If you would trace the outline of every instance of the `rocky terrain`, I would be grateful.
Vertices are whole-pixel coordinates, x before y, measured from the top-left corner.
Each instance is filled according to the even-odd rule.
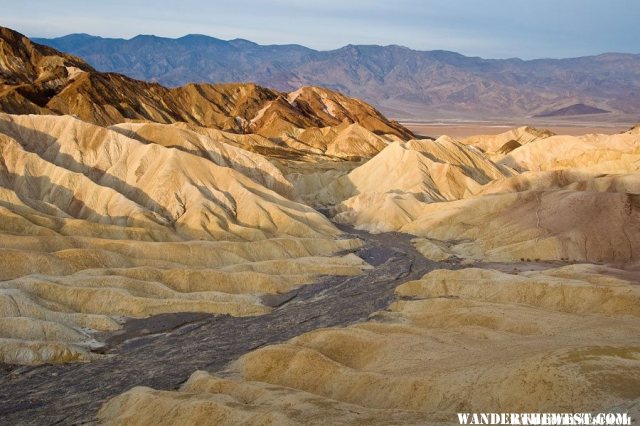
[[[637,353],[638,311],[638,287],[625,279],[610,276],[618,272],[599,267],[578,265],[516,275],[491,270],[467,268],[455,272],[436,270],[415,281],[406,282],[395,290],[399,300],[367,321],[346,327],[315,330],[281,344],[268,346],[246,354],[230,365],[223,375],[197,371],[175,392],[137,387],[107,402],[97,417],[108,424],[165,424],[211,422],[226,424],[327,424],[456,424],[456,412],[582,411],[609,410],[635,399],[632,416],[640,412],[637,398],[640,376]]]
[[[452,118],[483,119],[511,117],[525,118],[541,114],[554,117],[571,116],[586,121],[636,120],[640,105],[638,98],[640,83],[640,55],[611,53],[580,58],[523,60],[515,58],[499,60],[465,56],[449,51],[417,51],[402,46],[350,45],[332,51],[318,51],[297,45],[264,46],[241,39],[227,41],[201,35],[190,35],[176,39],[141,34],[129,40],[104,38],[83,34],[72,34],[54,39],[36,39],[41,43],[81,57],[101,71],[117,72],[136,78],[177,87],[190,82],[224,82],[251,81],[284,91],[290,91],[306,85],[327,87],[370,102],[392,117],[407,119],[448,119]]]
[[[98,72],[80,60],[35,43],[22,35],[6,28],[0,28],[0,104],[4,112],[19,114],[31,113],[44,114],[73,115],[85,121],[103,126],[132,121],[148,121],[160,123],[185,123],[237,133],[249,133],[275,138],[280,142],[289,140],[318,149],[314,144],[318,138],[315,133],[331,133],[329,127],[333,128],[336,137],[352,124],[358,124],[361,132],[405,138],[412,136],[410,132],[396,123],[388,120],[368,104],[333,91],[316,87],[303,87],[288,94],[279,92],[252,84],[191,84],[171,89],[155,84],[132,79],[120,74]]]
[[[613,411],[640,415],[640,201],[640,126],[615,134],[558,135],[543,129],[522,126],[494,136],[418,138],[365,103],[325,89],[305,87],[285,93],[250,84],[190,85],[174,89],[97,71],[79,59],[40,45],[4,28],[0,46],[0,424],[370,424],[457,424],[456,412],[558,412]]]

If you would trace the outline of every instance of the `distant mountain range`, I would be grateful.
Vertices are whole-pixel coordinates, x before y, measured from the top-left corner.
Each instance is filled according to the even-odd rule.
[[[640,111],[640,55],[611,53],[580,58],[527,60],[513,59],[483,59],[446,51],[418,51],[399,46],[353,45],[330,51],[318,51],[298,45],[261,45],[241,39],[227,41],[203,35],[189,35],[176,39],[141,35],[128,40],[97,37],[85,34],[73,34],[55,39],[34,39],[34,41],[81,57],[98,70],[121,73],[134,78],[158,82],[164,85],[177,86],[192,82],[253,82],[282,91],[290,91],[306,85],[317,85],[330,88],[372,103],[387,114],[399,119],[434,118],[485,118],[526,117],[545,115],[550,111],[565,110],[569,114],[582,115],[598,112],[598,119],[637,115]]]

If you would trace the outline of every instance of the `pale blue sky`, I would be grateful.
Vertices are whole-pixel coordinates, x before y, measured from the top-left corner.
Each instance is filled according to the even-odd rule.
[[[398,44],[421,50],[443,49],[457,51],[467,55],[494,58],[515,57],[530,58],[579,56],[613,51],[617,52],[640,53],[640,0],[370,0],[235,0],[221,1],[187,0],[176,1],[162,0],[149,1],[129,0],[92,1],[62,0],[0,0],[0,24],[34,37],[51,37],[81,32],[103,36],[129,38],[138,34],[152,34],[170,37],[176,37],[191,33],[205,34],[224,39],[243,38],[263,44],[295,43],[322,50],[337,48],[347,44]]]

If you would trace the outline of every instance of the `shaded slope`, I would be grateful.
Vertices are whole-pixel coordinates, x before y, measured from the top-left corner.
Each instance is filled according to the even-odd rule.
[[[495,136],[479,136],[466,139],[467,146],[445,136],[433,141],[414,141],[392,144],[366,163],[345,174],[327,172],[323,175],[309,175],[308,179],[324,182],[315,186],[303,176],[293,175],[289,177],[297,191],[310,203],[328,208],[334,220],[373,232],[400,231],[423,237],[414,241],[419,250],[431,259],[466,258],[513,262],[524,259],[567,260],[620,263],[633,265],[638,261],[640,218],[638,214],[638,136],[634,129],[618,135],[587,135],[580,137],[553,135],[548,132],[524,127]],[[510,152],[500,153],[501,149],[512,142],[516,145]],[[499,158],[499,163],[491,162],[490,157]],[[492,151],[485,155],[480,149]]]
[[[322,235],[335,233],[328,221],[312,209],[289,201],[259,185],[241,173],[227,167],[222,167],[210,160],[175,149],[166,149],[158,144],[144,144],[115,132],[68,117],[6,116],[2,116],[2,132],[17,142],[17,149],[37,154],[46,161],[75,173],[82,173],[90,184],[114,189],[142,207],[158,216],[180,233],[198,238],[210,235],[216,238],[258,238],[281,233],[300,236],[307,233]],[[22,167],[17,161],[10,171],[17,174]],[[242,159],[243,150],[227,151]],[[292,219],[287,232],[280,226]],[[64,203],[63,199],[54,196],[56,202]],[[269,163],[262,162],[263,166],[270,167]],[[259,213],[257,217],[252,216],[255,211]],[[263,176],[270,172],[262,171]]]
[[[180,127],[156,124],[127,124],[117,132],[67,116],[12,115],[0,114],[0,315],[3,325],[0,331],[0,360],[6,363],[33,364],[96,360],[100,356],[91,351],[102,346],[95,333],[119,330],[123,317],[141,318],[164,313],[187,312],[227,314],[237,316],[265,314],[271,310],[261,302],[261,295],[283,293],[323,275],[353,275],[368,267],[361,259],[344,253],[360,246],[358,240],[336,240],[341,232],[315,210],[281,196],[292,188],[274,166],[261,156]]]
[[[160,123],[182,122],[239,133],[254,133],[275,138],[299,129],[357,123],[376,134],[390,134],[406,139],[412,136],[410,132],[397,123],[388,120],[372,107],[358,100],[349,98],[326,89],[306,87],[291,96],[253,84],[230,83],[217,85],[205,84],[192,84],[172,89],[156,84],[132,79],[119,74],[97,72],[79,59],[33,43],[25,37],[4,27],[0,35],[2,62],[2,86],[0,90],[0,107],[6,112],[18,114],[33,113],[74,115],[85,121],[105,126],[132,121],[148,121]],[[333,105],[329,113],[324,102],[317,103],[316,98],[325,99]]]
[[[278,146],[265,139],[255,135],[240,135],[207,128],[196,128],[179,125],[166,125],[151,123],[128,123],[113,126],[109,128],[141,142],[158,144],[168,148],[175,148],[208,159],[221,167],[228,167],[238,171],[264,186],[275,191],[288,198],[292,197],[293,190],[292,186],[285,178],[279,170],[264,157],[243,149],[247,147],[257,147],[264,146],[267,153],[276,154]],[[280,148],[284,155],[288,153],[285,149]]]
[[[396,288],[398,300],[366,321],[349,326],[315,330],[283,343],[262,347],[239,358],[222,375],[198,371],[177,391],[136,387],[106,403],[97,417],[107,424],[197,424],[210,419],[230,423],[249,422],[306,423],[455,424],[458,412],[555,412],[608,411],[621,404],[638,405],[638,330],[640,326],[637,304],[640,296],[636,283],[616,277],[621,271],[584,264],[516,275],[473,268],[456,271],[437,270]]]
[[[345,175],[337,178],[317,191],[302,197],[314,205],[330,207],[336,221],[353,225],[357,228],[377,232],[393,230],[415,219],[425,203],[459,199],[495,179],[511,175],[510,171],[493,163],[478,150],[464,145],[448,137],[442,137],[437,140],[413,140],[405,143],[395,142],[388,146],[372,159]],[[300,189],[311,187],[304,177],[297,177],[293,184]],[[317,175],[310,175],[307,179],[318,179]]]
[[[402,231],[436,240],[449,242],[450,252],[460,257],[500,261],[515,262],[522,259],[565,260],[629,263],[636,261],[640,248],[640,213],[638,195],[615,192],[594,192],[565,190],[533,191],[489,195],[441,204],[425,205],[416,219],[402,227]]]
[[[0,106],[4,112],[15,113],[53,113],[46,104],[55,96],[72,80],[83,73],[94,71],[91,67],[78,58],[58,52],[51,48],[33,43],[23,35],[0,26]]]

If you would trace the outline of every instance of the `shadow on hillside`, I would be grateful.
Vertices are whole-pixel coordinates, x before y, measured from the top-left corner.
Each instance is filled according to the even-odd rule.
[[[84,164],[69,154],[61,152],[62,147],[56,138],[39,130],[26,127],[13,121],[0,118],[1,133],[12,138],[26,151],[37,155],[45,161],[72,172],[82,174],[96,185],[114,190],[148,212],[150,216],[157,215],[162,219],[154,221],[172,231],[191,238],[209,239],[213,236],[205,229],[196,229],[181,225],[177,230],[176,223],[182,213],[178,212],[172,213],[147,193],[104,170],[98,167]],[[22,176],[9,173],[4,166],[8,187],[13,188],[16,182],[23,181],[24,188],[17,192],[24,192],[26,187],[29,197],[22,194],[23,202],[38,211],[53,216],[59,216],[56,208],[68,216],[95,222],[131,226],[130,217],[113,217],[98,214],[77,197],[73,190],[53,183],[48,176]],[[311,208],[283,197],[279,197],[276,193],[260,186],[248,190],[268,202],[279,205],[288,210],[287,214],[294,220],[308,224],[307,214],[318,213]],[[111,159],[109,149],[100,154],[106,157],[105,163],[112,167],[117,166],[123,160],[121,152],[116,153],[117,157]],[[96,145],[93,149],[99,152],[99,146],[104,143],[109,130],[100,127],[98,132],[105,131],[104,135],[96,134],[90,142]],[[246,228],[260,228],[238,221],[237,211],[227,211],[229,217],[224,219]],[[195,187],[208,199],[225,209],[214,197],[207,197],[208,188],[194,183]],[[224,239],[242,240],[244,239],[229,230]],[[317,237],[324,235],[320,230]],[[92,154],[85,152],[86,157]]]
[[[174,219],[169,211],[143,191],[100,168],[89,166],[77,161],[71,155],[61,152],[61,147],[56,138],[46,133],[33,129],[25,127],[17,123],[0,118],[0,126],[8,130],[5,134],[14,139],[27,151],[34,153],[51,163],[77,173],[83,174],[97,185],[112,188],[136,204],[160,215],[169,222],[173,223]]]
[[[8,171],[3,161],[0,158],[0,186],[12,190],[25,206],[20,205],[7,201],[0,200],[0,205],[16,213],[23,215],[38,213],[43,215],[58,223],[59,227],[64,226],[63,219],[77,219],[103,225],[114,225],[124,227],[142,227],[149,226],[148,222],[137,220],[129,216],[117,216],[101,214],[87,205],[83,200],[79,199],[73,189],[55,183],[47,176],[19,175]],[[145,216],[151,221],[155,222],[160,226],[167,226],[149,211]]]

